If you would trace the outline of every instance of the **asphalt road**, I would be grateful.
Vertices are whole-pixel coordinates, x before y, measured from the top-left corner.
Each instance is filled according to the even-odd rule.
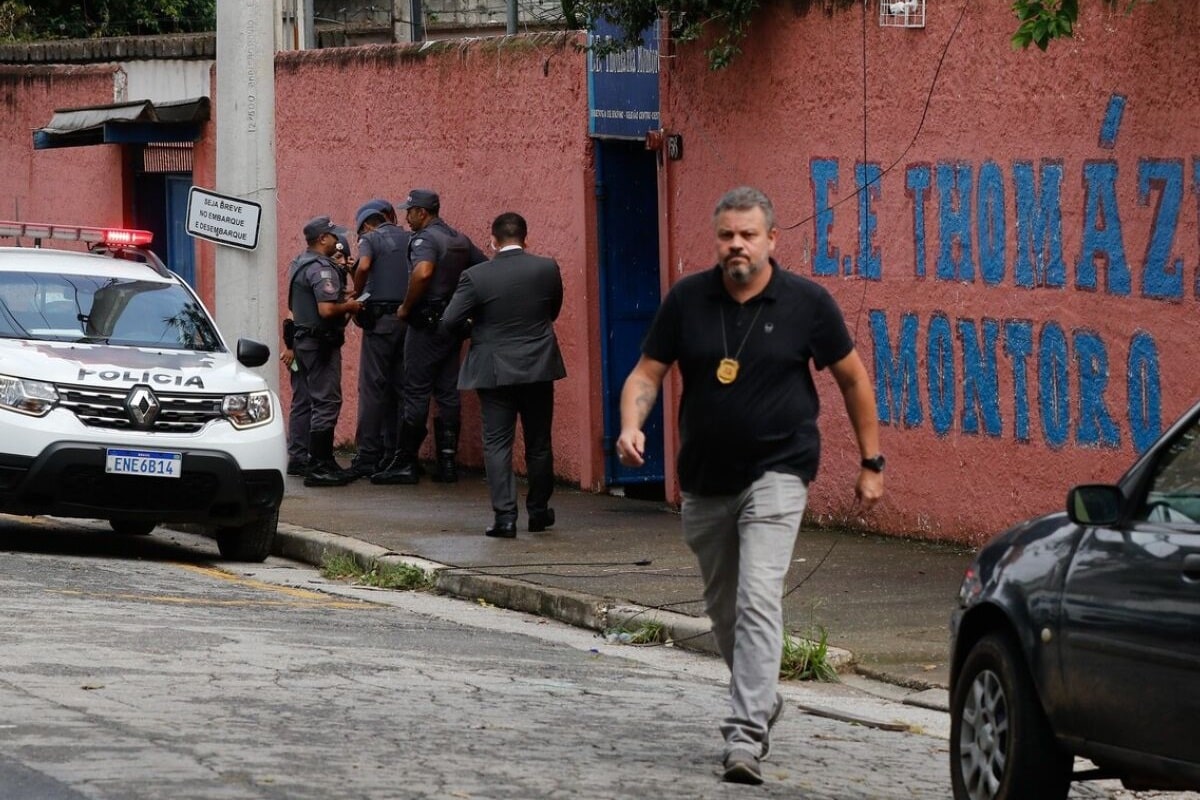
[[[207,540],[174,531],[127,538],[108,535],[103,524],[40,520],[31,524],[0,516],[0,794],[19,800],[118,800],[282,798],[720,798],[740,796],[836,799],[948,798],[946,715],[882,699],[861,686],[796,684],[785,687],[788,710],[776,730],[764,788],[721,785],[715,772],[721,749],[716,725],[724,707],[724,669],[717,659],[667,648],[634,648],[605,642],[592,633],[509,611],[422,593],[376,591],[328,582],[307,567],[273,558],[263,565],[214,564],[216,548]],[[1110,787],[1077,788],[1072,797],[1129,797]],[[848,714],[867,724],[855,724],[803,712],[803,708]]]

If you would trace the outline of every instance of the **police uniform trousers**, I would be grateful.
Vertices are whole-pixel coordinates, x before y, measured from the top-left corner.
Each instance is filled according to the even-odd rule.
[[[419,330],[410,326],[406,334],[404,348],[405,374],[404,399],[404,420],[420,431],[426,430],[430,398],[436,400],[438,416],[444,424],[458,430],[461,401],[457,385],[461,342],[459,338],[441,330],[441,325]]]
[[[321,344],[312,337],[306,337],[295,342],[294,354],[300,362],[300,376],[303,380],[310,400],[310,431],[332,431],[336,426],[342,402],[341,379],[341,351],[339,347]]]
[[[551,436],[554,402],[554,385],[552,380],[534,383],[477,389],[481,405],[484,460],[493,509],[497,520],[515,521],[517,517],[517,491],[512,467],[513,447],[518,416],[523,430],[526,463],[529,486],[525,507],[531,515],[546,512],[553,489],[554,475]]]
[[[381,316],[370,331],[363,330],[360,354],[360,367],[358,387],[358,423],[356,433],[357,455],[354,463],[383,466],[383,461],[394,453],[401,418],[405,379],[404,352],[407,325],[393,314]]]
[[[306,377],[302,375],[297,360],[296,367],[288,371],[292,393],[292,397],[288,422],[288,450],[289,462],[307,462],[309,454],[308,448],[311,425],[311,404]]]

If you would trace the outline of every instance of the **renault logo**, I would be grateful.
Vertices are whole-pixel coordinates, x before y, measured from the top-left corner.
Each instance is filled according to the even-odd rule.
[[[157,398],[150,388],[143,385],[138,385],[129,393],[126,403],[126,408],[131,419],[136,427],[145,429],[151,427],[157,417],[161,407]]]

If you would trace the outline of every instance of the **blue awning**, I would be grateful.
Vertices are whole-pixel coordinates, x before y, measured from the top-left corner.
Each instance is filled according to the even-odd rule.
[[[153,142],[194,142],[200,139],[203,125],[210,118],[210,102],[207,96],[185,100],[157,103],[145,100],[99,106],[56,110],[48,125],[33,132],[35,150],[103,144],[147,144]]]

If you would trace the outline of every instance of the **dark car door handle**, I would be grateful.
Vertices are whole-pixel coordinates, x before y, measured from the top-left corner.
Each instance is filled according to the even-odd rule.
[[[1200,554],[1193,554],[1185,557],[1183,564],[1183,572],[1185,577],[1190,580],[1200,581]]]

